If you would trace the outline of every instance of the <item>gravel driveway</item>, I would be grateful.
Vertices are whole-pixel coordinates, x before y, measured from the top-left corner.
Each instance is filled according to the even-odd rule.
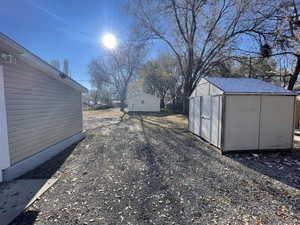
[[[96,116],[98,119],[84,119],[92,124],[84,126],[91,128],[87,133],[87,138],[79,144],[69,149],[37,170],[24,176],[30,178],[51,177],[59,177],[59,181],[44,195],[11,224],[25,225],[36,224],[40,225],[55,224],[172,224],[300,224],[300,156],[299,152],[256,155],[257,154],[238,154],[222,156],[218,151],[187,131],[186,126],[186,120],[181,116],[134,116],[126,117],[124,121],[120,121],[118,113],[107,117]]]

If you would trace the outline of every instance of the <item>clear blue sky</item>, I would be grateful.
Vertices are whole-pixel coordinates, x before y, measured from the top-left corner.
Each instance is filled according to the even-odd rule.
[[[101,41],[101,37],[104,33],[109,32],[113,33],[119,38],[126,37],[130,23],[130,18],[122,9],[122,4],[125,0],[50,0],[46,1],[38,0],[6,0],[1,2],[0,13],[0,22],[1,32],[7,35],[32,52],[49,62],[54,59],[58,59],[62,62],[64,59],[68,59],[70,64],[70,70],[73,78],[81,83],[86,87],[90,88],[87,66],[93,57],[101,56],[104,50]]]

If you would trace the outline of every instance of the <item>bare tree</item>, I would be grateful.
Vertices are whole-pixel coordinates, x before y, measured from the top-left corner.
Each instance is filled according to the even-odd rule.
[[[109,70],[108,69],[101,58],[97,58],[99,59],[92,59],[92,60],[88,66],[88,71],[90,75],[91,79],[90,80],[92,86],[98,90],[109,84],[111,79],[109,75],[110,74],[107,74],[106,70]]]
[[[187,113],[188,109],[188,97],[197,85],[200,78],[206,75],[216,65],[225,61],[229,58],[232,48],[236,43],[238,35],[254,29],[259,25],[259,21],[253,23],[245,18],[249,14],[248,10],[252,0],[215,0],[211,1],[203,0],[167,0],[163,1],[159,0],[129,0],[128,9],[130,13],[134,15],[141,28],[140,35],[143,39],[159,39],[166,43],[174,54],[177,60],[181,74],[184,82],[183,86],[184,112]]]
[[[149,61],[143,66],[140,72],[141,77],[143,81],[145,91],[151,94],[156,95],[160,97],[160,102],[161,108],[165,108],[165,98],[166,96],[175,85],[176,80],[175,79],[172,75],[174,69],[175,63],[175,59],[167,55],[160,55],[157,59]]]
[[[102,96],[110,89],[109,86],[111,85],[110,82],[110,78],[106,72],[105,69],[105,65],[103,65],[101,61],[97,59],[93,59],[89,65],[88,66],[88,70],[91,78],[90,81],[91,85],[93,89],[91,92],[91,98],[92,98],[95,105],[99,103],[98,102],[102,100]]]
[[[94,59],[89,66],[92,79],[96,85],[100,84],[100,89],[102,84],[113,88],[116,94],[119,98],[121,102],[121,111],[124,111],[126,97],[129,83],[134,79],[142,63],[145,56],[146,51],[146,47],[144,42],[138,42],[130,40],[125,43],[121,44],[118,48],[112,51],[107,51],[106,55],[102,58]]]
[[[257,0],[255,2],[255,8],[253,8],[254,15],[253,18],[254,21],[261,21],[263,22],[249,33],[251,35],[259,42],[260,46],[260,52],[263,57],[268,57],[282,55],[291,55],[295,57],[296,61],[295,65],[294,70],[289,81],[288,89],[292,90],[298,77],[300,70],[300,13],[299,15],[300,2],[295,0],[275,0],[271,1]]]
[[[258,78],[262,78],[263,80],[264,76],[265,76],[273,74],[276,70],[277,62],[273,59],[268,59],[260,57],[244,56],[235,56],[234,58],[233,56],[234,64],[233,62],[230,64],[231,68],[231,76],[247,77]]]

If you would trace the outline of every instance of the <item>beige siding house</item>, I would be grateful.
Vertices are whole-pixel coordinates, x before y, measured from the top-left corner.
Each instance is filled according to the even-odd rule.
[[[265,151],[269,150],[276,151],[289,150],[293,148],[294,117],[295,105],[295,94],[283,88],[256,79],[242,78],[217,78],[211,77],[200,80],[198,85],[190,96],[189,125],[189,130],[219,148],[224,152],[237,151]]]
[[[127,103],[127,108],[128,112],[160,112],[160,99],[157,97],[146,93],[141,91],[137,91],[139,92],[131,93],[129,94],[126,101]]]
[[[85,88],[27,50],[3,34],[0,34],[0,144],[0,181],[13,179],[32,169],[55,155],[74,143],[85,137],[82,131],[82,112],[81,93],[87,91]]]

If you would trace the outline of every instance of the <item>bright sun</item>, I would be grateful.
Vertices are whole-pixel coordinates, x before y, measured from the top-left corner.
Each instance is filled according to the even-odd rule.
[[[108,33],[104,35],[102,39],[102,41],[103,45],[107,48],[112,49],[116,48],[117,44],[117,40],[115,36],[112,34]]]

